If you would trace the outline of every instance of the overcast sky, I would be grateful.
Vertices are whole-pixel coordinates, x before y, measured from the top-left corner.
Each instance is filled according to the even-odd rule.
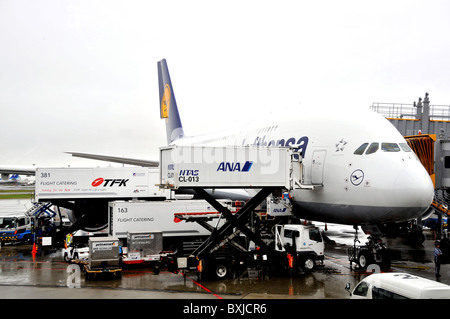
[[[450,1],[392,1],[325,1],[232,1],[169,1],[126,1],[0,0],[0,165],[75,166],[106,166],[102,162],[74,158],[62,152],[71,151],[158,160],[158,148],[166,143],[164,121],[159,118],[159,99],[156,62],[163,58],[167,60],[181,117],[187,134],[242,125],[252,116],[269,116],[274,112],[291,112],[328,107],[350,110],[354,108],[369,108],[372,102],[392,102],[411,103],[429,91],[431,104],[450,104]]]

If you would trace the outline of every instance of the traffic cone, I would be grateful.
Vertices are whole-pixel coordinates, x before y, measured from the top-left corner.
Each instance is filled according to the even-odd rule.
[[[32,254],[36,254],[37,253],[37,249],[35,241],[33,244]]]

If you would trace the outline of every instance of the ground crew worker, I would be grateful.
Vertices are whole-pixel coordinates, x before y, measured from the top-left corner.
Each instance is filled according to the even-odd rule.
[[[73,235],[70,233],[66,235],[65,243],[65,247],[66,249],[69,248],[73,241]]]
[[[440,268],[442,256],[442,252],[440,248],[440,243],[441,242],[437,241],[435,243],[434,255],[435,269],[435,277],[438,278],[440,277]]]
[[[291,201],[292,198],[290,193],[288,191],[284,191],[282,194],[282,200],[284,200],[285,204],[291,205],[292,202]]]

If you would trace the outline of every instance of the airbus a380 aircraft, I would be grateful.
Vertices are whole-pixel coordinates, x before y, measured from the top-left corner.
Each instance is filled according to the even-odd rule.
[[[295,190],[291,192],[296,216],[310,220],[353,225],[364,225],[403,221],[420,217],[429,208],[434,196],[433,183],[420,161],[394,126],[381,116],[371,111],[345,114],[329,114],[310,110],[278,119],[254,120],[256,124],[234,132],[192,137],[185,136],[178,109],[166,61],[164,59],[158,63],[161,117],[166,119],[167,144],[209,146],[291,146],[299,149],[302,153],[304,165],[306,169],[305,183],[319,186],[312,190]]]

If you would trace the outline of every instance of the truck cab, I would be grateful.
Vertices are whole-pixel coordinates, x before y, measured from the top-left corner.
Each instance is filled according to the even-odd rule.
[[[302,269],[305,271],[310,271],[314,269],[317,261],[323,262],[324,258],[324,241],[321,234],[320,229],[314,226],[308,226],[296,224],[288,224],[284,225],[276,225],[275,240],[275,250],[281,252],[296,256],[297,261]]]
[[[0,217],[0,241],[4,242],[8,242],[27,241],[31,240],[31,218],[24,215],[5,215]]]

